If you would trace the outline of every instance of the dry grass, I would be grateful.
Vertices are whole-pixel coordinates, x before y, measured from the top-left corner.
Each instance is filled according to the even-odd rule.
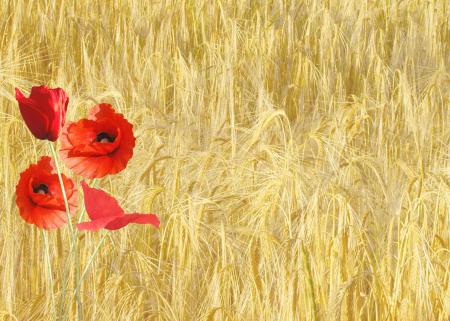
[[[156,212],[162,219],[161,230],[135,225],[109,235],[85,281],[82,294],[85,320],[161,320],[174,321],[263,320],[284,321],[307,320],[450,320],[450,26],[450,5],[449,1],[285,0],[49,1],[0,0],[0,122],[1,151],[0,284],[0,320],[54,320],[43,233],[21,220],[14,202],[14,188],[20,172],[41,155],[48,154],[46,142],[35,141],[24,126],[12,93],[15,85],[28,90],[33,84],[44,83],[65,88],[71,97],[69,121],[82,117],[96,101],[111,102],[134,123],[138,139],[134,157],[124,173],[98,181],[101,187],[119,197],[126,210]],[[67,228],[49,234],[55,297],[59,302],[64,258],[68,255],[70,236]],[[100,233],[80,233],[79,254],[83,266],[100,238]],[[76,319],[74,299],[66,299],[70,320]]]

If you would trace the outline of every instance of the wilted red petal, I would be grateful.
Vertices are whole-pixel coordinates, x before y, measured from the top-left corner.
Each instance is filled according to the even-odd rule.
[[[81,183],[83,190],[85,207],[89,217],[93,220],[104,218],[123,216],[124,212],[115,199],[111,196],[102,190],[89,187],[83,180]]]
[[[105,228],[111,230],[115,230],[123,227],[131,223],[142,224],[149,224],[153,225],[158,228],[160,224],[158,217],[154,214],[140,214],[134,213],[132,214],[127,214],[124,216],[115,218],[115,219],[105,226]]]
[[[116,217],[112,216],[114,217],[106,217],[93,220],[89,222],[85,222],[77,224],[77,228],[80,230],[85,230],[96,231],[102,228],[104,228],[112,221],[116,219]]]
[[[86,210],[91,220],[90,222],[84,222],[77,225],[78,230],[88,230],[95,231],[104,228],[111,230],[115,230],[125,226],[131,223],[144,224],[150,224],[159,227],[160,223],[158,217],[154,214],[141,214],[139,213],[125,214],[123,210],[112,196],[101,190],[89,187],[83,180],[81,183],[84,193],[84,198]]]

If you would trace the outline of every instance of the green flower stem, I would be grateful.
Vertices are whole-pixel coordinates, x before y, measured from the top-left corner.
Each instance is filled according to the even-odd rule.
[[[80,278],[80,283],[83,281],[96,255],[99,250],[104,242],[108,234],[106,233],[104,233],[102,237],[98,243],[94,251],[91,256],[90,256],[86,265]]]
[[[49,145],[57,172],[58,178],[60,184],[63,197],[66,214],[70,231],[72,236],[74,235],[74,229],[71,220],[70,210],[64,185],[62,178],[61,171],[59,166],[57,154],[54,147],[50,141]]]
[[[46,231],[43,231],[43,235],[45,247],[46,257],[48,268],[49,285],[50,289],[52,305],[51,310],[51,314],[54,314],[56,310],[54,293],[54,286],[52,272],[50,256],[49,252],[49,245],[47,236]]]
[[[59,165],[58,160],[57,154],[53,145],[50,141],[49,143],[49,147],[53,158],[61,188],[63,198],[65,207],[66,214],[71,235],[72,238],[70,254],[71,255],[73,250],[76,252],[74,252],[76,271],[75,271],[76,295],[77,308],[78,314],[78,318],[80,321],[83,320],[82,311],[82,305],[81,300],[78,289],[79,289],[79,266],[77,248],[77,239],[76,235],[71,219],[70,210],[65,189]],[[62,313],[64,309],[65,285],[65,281],[63,281],[62,304]],[[65,271],[64,275],[67,276],[67,260],[65,266]]]

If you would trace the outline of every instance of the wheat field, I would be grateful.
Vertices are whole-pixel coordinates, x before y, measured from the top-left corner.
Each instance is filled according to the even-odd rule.
[[[0,320],[129,320],[188,321],[251,320],[258,321],[343,320],[450,320],[450,3],[446,0],[165,0],[133,1],[71,0],[49,1],[0,0],[0,69],[1,205],[0,228]],[[160,229],[135,224],[114,232],[78,232],[78,255],[81,268],[85,267],[103,234],[107,235],[81,287],[82,315],[77,312],[74,290],[75,261],[71,259],[63,315],[58,313],[62,299],[61,290],[64,259],[69,256],[70,234],[66,226],[57,231],[45,232],[25,223],[18,214],[14,192],[20,173],[42,155],[49,155],[47,142],[35,140],[22,121],[14,94],[14,86],[28,91],[36,83],[65,88],[70,97],[67,120],[81,119],[98,102],[110,102],[134,124],[137,145],[126,171],[98,180],[97,185],[117,197],[126,210],[157,213],[162,221]],[[44,256],[46,236],[50,247],[50,261]],[[76,219],[82,215],[82,193]],[[66,175],[76,177],[65,167]]]

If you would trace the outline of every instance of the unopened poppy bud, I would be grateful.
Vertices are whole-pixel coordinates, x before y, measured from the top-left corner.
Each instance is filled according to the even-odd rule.
[[[18,101],[20,112],[28,128],[35,137],[42,140],[57,141],[65,122],[66,112],[69,101],[69,98],[63,89],[59,88],[52,89],[45,86],[33,86],[29,97],[25,97],[21,91],[17,88],[15,90],[16,100]]]

